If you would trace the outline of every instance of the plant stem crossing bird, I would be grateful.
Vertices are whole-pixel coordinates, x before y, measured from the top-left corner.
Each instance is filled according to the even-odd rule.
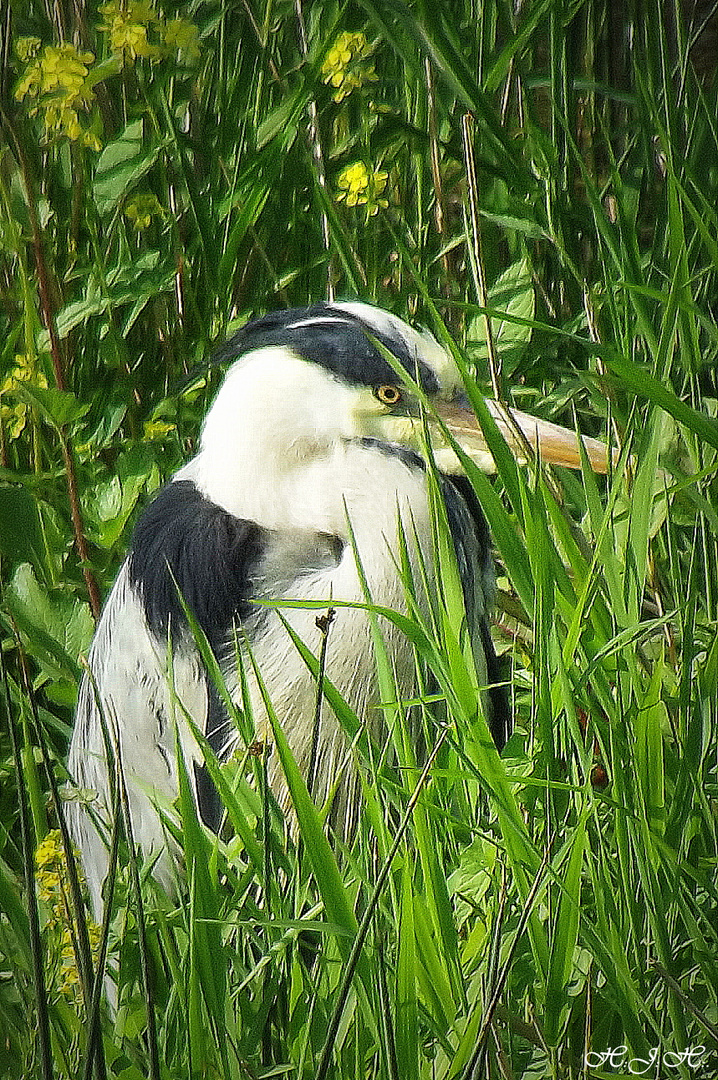
[[[467,455],[486,468],[492,463],[454,360],[429,333],[417,331],[395,316],[362,302],[336,302],[269,314],[249,322],[228,341],[217,358],[231,365],[204,423],[199,453],[161,490],[139,518],[127,556],[103,610],[80,689],[68,765],[77,786],[97,793],[95,814],[109,817],[107,734],[125,775],[134,837],[145,854],[158,856],[155,873],[170,884],[171,864],[157,804],[177,796],[176,729],[193,778],[199,810],[207,825],[218,827],[216,799],[201,769],[203,758],[185,720],[189,715],[222,760],[236,747],[239,736],[204,665],[186,613],[205,636],[231,694],[239,701],[238,640],[246,642],[299,767],[308,775],[314,745],[315,798],[325,801],[339,776],[331,819],[338,833],[349,836],[359,808],[357,772],[344,730],[332,710],[325,706],[315,734],[316,680],[291,639],[287,624],[310,649],[319,650],[316,602],[357,604],[339,607],[327,644],[326,675],[363,723],[380,736],[376,667],[366,593],[378,607],[406,610],[405,585],[398,570],[400,545],[417,580],[434,564],[427,456],[427,436],[455,549],[479,679],[487,687],[486,714],[497,747],[507,738],[508,710],[488,627],[494,587],[489,533],[481,508],[445,428]],[[515,423],[545,458],[576,467],[581,463],[575,434],[515,412],[510,420],[493,406],[517,453],[522,450]],[[99,912],[108,851],[85,805],[73,803],[70,825],[82,854],[93,906]],[[400,694],[415,696],[413,652],[409,641],[391,624],[384,635]],[[266,710],[256,677],[246,679],[258,737],[268,738]],[[269,758],[269,781],[281,803],[288,800],[277,754]],[[595,468],[606,467],[606,447],[584,440]],[[265,602],[285,599],[316,605],[285,607],[281,613]]]

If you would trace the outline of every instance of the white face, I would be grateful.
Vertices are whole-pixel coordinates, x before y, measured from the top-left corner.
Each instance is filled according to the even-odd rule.
[[[238,360],[228,373],[204,424],[200,453],[176,477],[193,480],[207,497],[240,518],[257,521],[269,528],[299,528],[343,536],[349,506],[358,520],[381,530],[396,526],[397,502],[413,507],[425,487],[420,473],[405,468],[396,456],[380,454],[362,441],[367,438],[419,448],[413,418],[394,416],[370,387],[350,385],[319,365],[298,357],[283,347],[273,346],[255,350]]]
[[[353,438],[352,404],[356,389],[341,382],[320,366],[307,361],[282,346],[270,346],[250,352],[231,367],[205,420],[202,437],[202,449],[221,446],[251,447],[270,457],[281,456],[288,464],[322,454],[340,438]]]

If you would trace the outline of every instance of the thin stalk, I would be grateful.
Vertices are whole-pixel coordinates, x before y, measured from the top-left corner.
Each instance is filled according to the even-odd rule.
[[[372,895],[368,903],[355,937],[351,952],[345,967],[345,972],[337,995],[334,1010],[328,1028],[315,1080],[325,1080],[329,1073],[336,1037],[357,964],[380,896],[416,804],[420,796],[435,760],[448,733],[446,727],[441,733],[423,770],[410,799],[391,848],[386,858]]]
[[[41,724],[34,692],[27,667],[25,654],[16,631],[16,637],[26,698],[30,704],[35,740],[41,751],[47,784],[50,791],[56,820],[61,834],[70,894],[70,904],[65,900],[66,916],[69,924],[83,992],[86,1015],[92,1017],[93,979],[92,956],[84,910],[81,887],[70,836],[43,728]],[[87,1049],[88,1068],[95,1061],[97,1080],[105,1080],[107,1073],[97,1024],[91,1021]]]
[[[476,1041],[476,1048],[464,1071],[464,1080],[471,1080],[484,1052],[483,1047],[491,1027],[494,1015],[506,982],[510,973],[514,953],[528,923],[533,904],[543,880],[548,864],[553,843],[555,838],[555,834],[549,840],[539,867],[530,890],[526,898],[517,929],[500,973],[496,981],[490,1001],[484,1013]]]
[[[316,101],[312,95],[309,105],[309,141],[316,170],[317,182],[322,190],[326,192],[327,188],[327,182],[323,148],[319,128],[319,116]],[[328,301],[332,301],[334,297],[334,276],[333,261],[331,257],[331,237],[329,219],[325,209],[322,209],[320,215],[323,245],[328,254],[326,292]],[[302,4],[302,0],[295,0],[295,10],[299,32],[300,48],[305,61],[308,55],[309,48]]]
[[[462,136],[467,186],[469,201],[469,216],[477,277],[480,303],[484,311],[487,351],[492,390],[497,401],[504,401],[501,385],[501,363],[495,346],[490,316],[487,312],[489,301],[483,254],[480,218],[478,207],[478,185],[474,155],[473,116],[466,112],[462,117]]]
[[[310,795],[314,798],[318,759],[319,734],[320,730],[324,679],[329,636],[329,631],[336,614],[335,609],[329,608],[325,616],[317,616],[315,623],[322,635],[317,682],[317,688],[310,759],[307,777],[307,785]]]
[[[4,650],[0,649],[0,663],[14,764],[16,773],[26,898],[30,935],[34,983],[36,997],[39,1053],[43,1080],[53,1080],[54,1076],[45,970],[34,871],[34,848],[31,822],[23,780],[22,757],[12,713],[8,678]]]
[[[142,892],[139,874],[137,849],[135,845],[131,817],[128,791],[121,759],[119,742],[115,740],[114,755],[124,822],[125,832],[129,853],[129,862],[133,893],[136,905],[137,928],[140,956],[140,964],[146,997],[147,1017],[147,1040],[150,1059],[149,1080],[160,1080],[161,1074],[153,984],[151,975]]]

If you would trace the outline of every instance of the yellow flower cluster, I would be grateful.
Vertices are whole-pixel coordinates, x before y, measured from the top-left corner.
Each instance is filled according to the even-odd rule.
[[[128,200],[124,208],[125,215],[132,223],[136,231],[143,231],[150,226],[153,216],[161,216],[163,212],[162,208],[155,194],[137,194]]]
[[[17,40],[15,46],[15,50],[18,57],[21,61],[26,63],[35,58],[39,53],[42,43],[40,38],[34,37],[24,37]]]
[[[63,921],[67,921],[67,894],[65,890],[67,871],[67,864],[60,830],[51,830],[36,848],[35,858],[37,871],[36,878],[39,897],[50,905],[55,917]]]
[[[366,63],[373,49],[362,32],[343,32],[337,38],[328,52],[322,65],[322,73],[325,83],[334,87],[334,100],[339,103],[356,89],[360,89],[369,82],[377,81],[374,64]]]
[[[65,925],[62,929],[60,940],[60,982],[59,989],[66,997],[73,997],[79,987],[79,976],[72,934],[69,926]],[[90,948],[93,959],[96,963],[100,951],[101,937],[101,928],[93,919],[87,918],[87,928]]]
[[[157,420],[145,421],[143,425],[143,440],[150,442],[154,441],[163,442],[175,431],[177,425],[165,421]]]
[[[133,62],[139,58],[157,60],[170,53],[176,54],[178,58],[187,64],[193,64],[200,56],[198,28],[187,19],[177,18],[164,22],[149,0],[110,0],[98,9],[105,17],[105,22],[98,28],[109,35],[111,50],[125,62]]]
[[[123,65],[144,58],[152,61],[172,56],[185,65],[193,65],[200,56],[198,27],[184,18],[164,19],[156,10],[151,0],[110,0],[99,8],[105,20],[98,28],[109,36],[113,59],[94,69],[94,53],[78,50],[73,44],[43,45],[38,37],[22,37],[15,44],[16,55],[24,67],[15,92],[17,101],[26,100],[30,116],[41,115],[47,137],[63,137],[97,151],[102,148],[98,136],[83,120],[83,114],[90,112],[94,99],[93,85],[118,71]]]
[[[339,34],[326,54],[321,69],[324,82],[334,88],[333,98],[338,104],[355,90],[377,80],[374,64],[369,62],[373,49],[363,32],[344,32]],[[338,191],[335,196],[337,202],[344,202],[348,207],[365,206],[367,217],[376,215],[379,210],[388,206],[388,200],[385,195],[389,173],[376,169],[371,170],[362,162],[356,162],[343,168],[337,178]]]
[[[79,984],[79,978],[73,934],[73,924],[67,879],[67,863],[60,830],[51,830],[37,847],[35,855],[36,867],[36,879],[39,897],[48,904],[51,914],[46,927],[56,940],[59,957],[59,989],[64,995],[73,996]],[[100,928],[93,919],[87,918],[87,927],[92,955],[96,959],[99,953],[101,934]]]
[[[184,18],[177,18],[167,21],[163,31],[163,41],[167,50],[176,52],[179,58],[188,65],[194,64],[200,58],[199,33],[197,26]]]
[[[6,395],[13,397],[19,383],[27,383],[43,389],[47,388],[47,380],[43,372],[37,369],[35,358],[22,354],[16,354],[14,360],[14,366],[0,384],[0,415],[6,435],[11,440],[17,439],[24,429],[27,420],[28,406],[25,402],[19,401],[9,405],[3,400]]]
[[[363,162],[357,162],[348,166],[339,174],[337,182],[340,190],[336,197],[338,201],[345,201],[348,206],[366,206],[368,215],[372,216],[376,215],[379,209],[388,207],[388,200],[383,196],[387,185],[388,173],[381,171],[369,171]]]
[[[94,95],[87,80],[95,56],[89,52],[79,52],[74,45],[65,43],[55,46],[45,46],[41,51],[41,42],[36,38],[20,38],[16,47],[17,56],[26,65],[15,92],[16,100],[29,99],[29,115],[42,115],[47,136],[62,136],[95,150],[101,149],[98,137],[81,123],[80,113],[89,111]]]
[[[98,28],[109,34],[112,51],[117,54],[122,54],[123,58],[134,60],[138,58],[157,59],[160,55],[159,46],[149,42],[149,31],[158,24],[159,18],[149,0],[110,0],[110,2],[100,6],[99,10],[107,20]]]

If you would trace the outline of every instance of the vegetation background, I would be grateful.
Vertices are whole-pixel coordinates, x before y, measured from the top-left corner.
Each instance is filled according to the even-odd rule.
[[[311,3],[283,0],[54,0],[5,0],[0,79],[0,532],[3,683],[0,746],[0,1074],[17,1077],[387,1077],[398,1078],[718,1076],[718,606],[717,539],[718,88],[715,4],[584,0]],[[431,626],[408,628],[447,705],[438,726],[424,703],[433,769],[422,778],[380,649],[376,653],[399,767],[365,758],[365,815],[351,851],[332,852],[299,776],[291,779],[302,839],[288,838],[262,783],[262,759],[243,754],[215,771],[235,835],[215,842],[202,833],[185,793],[175,819],[188,877],[179,905],[141,875],[125,839],[118,835],[120,875],[102,928],[81,914],[63,840],[64,761],[80,667],[98,609],[123,556],[134,517],[154,489],[191,453],[217,378],[205,365],[214,345],[251,314],[331,296],[366,298],[422,323],[463,350],[482,390],[624,448],[610,479],[518,470],[497,445],[498,478],[473,477],[493,531],[500,571],[496,642],[509,660],[516,731],[500,760],[488,742],[452,627],[455,596],[447,579]],[[109,962],[118,984],[116,1014],[93,1000],[93,971]]]

